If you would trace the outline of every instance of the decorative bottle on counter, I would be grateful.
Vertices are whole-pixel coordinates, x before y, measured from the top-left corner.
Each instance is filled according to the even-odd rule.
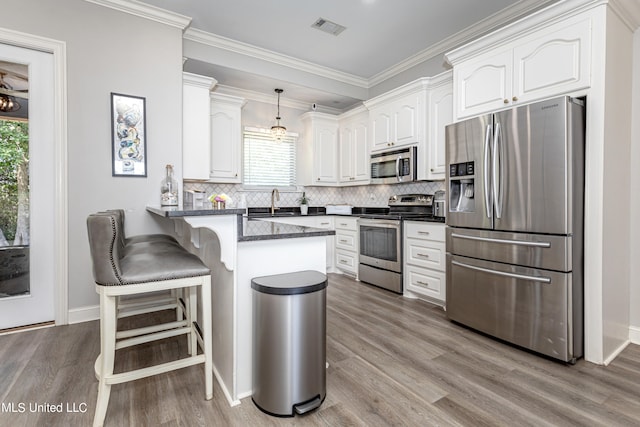
[[[173,166],[169,163],[166,167],[166,175],[161,184],[161,206],[178,206],[178,186],[177,182],[173,177]]]

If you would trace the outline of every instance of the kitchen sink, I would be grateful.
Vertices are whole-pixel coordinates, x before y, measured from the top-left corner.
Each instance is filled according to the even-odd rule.
[[[271,214],[271,208],[255,207],[257,208],[248,208],[247,213],[248,218],[273,217],[289,217],[293,216],[300,215],[300,211],[299,208],[293,207],[286,207],[277,209],[274,214]]]

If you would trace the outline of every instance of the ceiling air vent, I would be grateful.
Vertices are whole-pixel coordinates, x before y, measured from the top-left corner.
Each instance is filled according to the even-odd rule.
[[[318,18],[311,26],[311,27],[336,36],[347,28],[343,26],[330,21],[323,18]]]

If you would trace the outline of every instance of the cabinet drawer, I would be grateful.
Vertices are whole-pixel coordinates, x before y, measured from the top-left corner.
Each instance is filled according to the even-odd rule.
[[[413,265],[437,270],[441,271],[445,271],[446,260],[445,251],[445,243],[441,242],[428,242],[421,240],[411,239],[407,239],[406,244],[406,263]]]
[[[354,253],[337,250],[336,253],[336,262],[335,266],[340,269],[357,275],[357,263],[358,265],[357,255]]]
[[[411,238],[441,242],[445,242],[445,224],[438,224],[410,221],[405,221],[405,235],[407,238]]]
[[[334,227],[334,220],[332,217],[328,216],[322,216],[320,217],[316,217],[316,221],[314,225],[315,227],[325,229],[333,229]]]
[[[406,285],[407,290],[441,301],[445,302],[446,282],[445,273],[432,270],[424,269],[410,266],[406,269],[405,274]]]
[[[339,216],[334,217],[335,224],[335,228],[338,229],[348,230],[356,232],[357,230],[357,218],[347,218]]]
[[[336,236],[335,243],[337,249],[342,249],[355,252],[357,251],[357,232],[355,231],[342,230],[338,229],[336,232]]]

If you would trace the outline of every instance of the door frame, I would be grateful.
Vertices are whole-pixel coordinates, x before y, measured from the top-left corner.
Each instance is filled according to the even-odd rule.
[[[55,226],[54,235],[56,252],[54,256],[55,276],[53,282],[54,290],[54,319],[56,325],[64,325],[68,323],[68,191],[67,152],[67,127],[66,46],[65,42],[6,29],[0,27],[0,43],[49,53],[53,54],[54,78],[54,164],[55,183],[54,222]]]

